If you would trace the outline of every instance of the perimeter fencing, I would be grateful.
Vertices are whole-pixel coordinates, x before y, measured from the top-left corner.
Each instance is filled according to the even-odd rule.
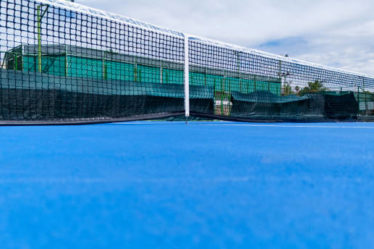
[[[0,124],[17,124],[106,122],[132,120],[171,118],[203,118],[227,120],[256,121],[318,121],[371,120],[374,115],[374,77],[336,69],[209,40],[161,28],[124,17],[89,8],[78,4],[57,0],[0,0]]]

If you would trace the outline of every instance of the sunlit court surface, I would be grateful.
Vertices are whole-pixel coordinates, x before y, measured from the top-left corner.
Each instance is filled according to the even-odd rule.
[[[374,242],[374,184],[372,180],[374,173],[373,157],[374,123],[321,123],[303,124],[275,123],[271,124],[218,122],[134,122],[130,123],[76,126],[0,127],[0,236],[1,248],[370,248]]]

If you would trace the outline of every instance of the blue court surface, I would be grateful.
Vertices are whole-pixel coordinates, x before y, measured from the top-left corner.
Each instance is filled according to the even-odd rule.
[[[374,248],[374,124],[366,123],[288,124],[262,124],[215,122],[192,122],[187,125],[182,122],[137,122],[133,123],[78,126],[34,127],[0,127],[0,249],[55,248],[122,248],[187,248],[366,248]]]

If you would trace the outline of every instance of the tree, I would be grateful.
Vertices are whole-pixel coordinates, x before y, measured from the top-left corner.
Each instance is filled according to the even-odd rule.
[[[317,81],[311,82],[309,82],[307,87],[303,88],[299,93],[300,95],[304,95],[308,93],[314,93],[327,91],[328,89],[324,87],[321,81],[315,80]]]
[[[293,93],[292,88],[290,84],[288,83],[287,82],[284,86],[283,93],[284,96],[290,95],[295,93],[294,92]]]

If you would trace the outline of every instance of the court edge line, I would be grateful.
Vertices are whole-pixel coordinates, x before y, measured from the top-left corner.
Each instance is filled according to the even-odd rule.
[[[255,124],[233,123],[210,123],[212,124],[206,123],[197,123],[191,122],[187,125],[195,126],[193,125],[212,126],[233,126],[254,127],[267,127],[288,128],[307,128],[328,129],[374,129],[374,126],[372,127],[356,126],[358,127],[338,126],[329,126],[317,125],[319,126],[311,125],[291,125],[269,124]],[[176,124],[181,125],[185,125],[185,124],[181,122],[176,123],[176,122],[153,123],[152,123],[150,120],[150,122],[146,122],[140,123],[142,122],[121,123],[103,124],[106,125],[122,125],[127,126],[125,125],[134,126],[147,126],[160,125],[158,124],[165,125],[174,125]]]
[[[194,178],[187,178],[183,179],[177,178],[148,178],[143,179],[137,178],[124,181],[124,180],[120,178],[116,179],[100,178],[55,178],[29,178],[27,177],[15,179],[8,179],[0,178],[0,185],[7,184],[69,184],[73,183],[80,184],[116,184],[121,183],[126,184],[161,183],[165,184],[168,183],[179,183],[186,184],[198,182],[215,183],[239,183],[243,182],[264,181],[290,181],[297,180],[301,181],[312,182],[310,177],[306,176],[301,177],[287,176],[270,176],[263,178],[259,179],[258,176],[251,176],[237,177],[233,176],[233,177]],[[364,178],[362,177],[350,177],[342,175],[343,176],[331,177],[325,177],[319,178],[319,180],[326,181],[334,181],[338,178],[339,179],[348,181],[353,182],[362,182]]]

